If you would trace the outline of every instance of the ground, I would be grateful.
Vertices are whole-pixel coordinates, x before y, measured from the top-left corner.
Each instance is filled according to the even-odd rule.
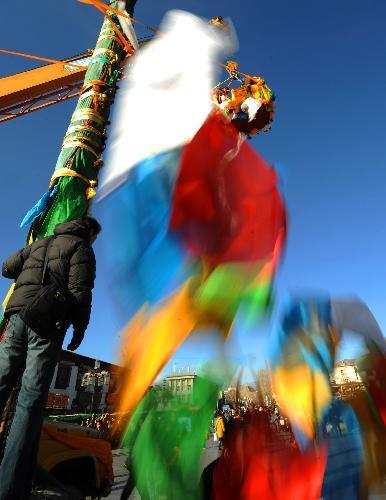
[[[111,494],[106,498],[119,500],[122,491],[126,483],[128,477],[128,473],[127,469],[123,466],[126,456],[125,452],[121,449],[113,450],[113,456],[114,482]],[[133,500],[137,498],[137,496],[131,495]]]
[[[128,476],[127,470],[123,466],[126,456],[123,450],[114,450],[113,455],[114,463],[113,461],[115,479],[111,494],[106,498],[110,499],[119,500],[123,488],[126,483]],[[208,442],[204,453],[201,467],[204,468],[211,462],[217,458],[218,454],[218,443],[214,444],[213,442]],[[130,498],[130,500],[139,500],[139,496],[134,492]]]
[[[113,462],[114,476],[115,478],[111,494],[106,498],[113,500],[119,500],[120,496],[128,478],[128,470],[123,466],[126,456],[125,451],[121,449],[113,450]],[[65,495],[59,491],[51,488],[50,490],[38,491],[31,496],[29,500],[75,500],[76,496],[75,493],[70,495]],[[203,456],[202,469],[211,462],[217,458],[218,454],[218,445],[212,442],[208,442]],[[139,500],[139,496],[134,492],[130,498],[130,500]]]

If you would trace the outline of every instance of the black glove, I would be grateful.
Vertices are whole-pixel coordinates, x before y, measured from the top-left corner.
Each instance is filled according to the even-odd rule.
[[[84,336],[84,332],[81,333],[74,331],[73,334],[71,341],[68,345],[67,348],[67,350],[71,351],[75,351],[80,345],[83,340]]]

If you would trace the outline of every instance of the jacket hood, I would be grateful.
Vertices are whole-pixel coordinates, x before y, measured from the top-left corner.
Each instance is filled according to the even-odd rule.
[[[56,236],[61,235],[70,235],[77,236],[88,241],[89,239],[89,232],[81,219],[77,219],[75,220],[59,224],[55,228],[54,233]]]

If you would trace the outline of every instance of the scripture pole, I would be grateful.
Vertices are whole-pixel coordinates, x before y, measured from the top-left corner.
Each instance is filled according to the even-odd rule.
[[[125,19],[112,12],[107,12],[109,18],[104,20],[102,27],[85,76],[84,86],[63,141],[60,153],[49,186],[51,190],[55,189],[51,204],[34,222],[31,228],[30,237],[33,241],[52,235],[56,225],[83,216],[88,212],[90,201],[94,195],[100,170],[103,165],[101,155],[105,147],[107,135],[108,118],[117,87],[117,81],[121,74],[121,68],[126,57],[134,52],[135,48],[122,41],[127,40],[121,23],[128,23]],[[122,2],[112,1],[109,5],[115,10],[121,7]],[[118,27],[120,36],[116,33]]]

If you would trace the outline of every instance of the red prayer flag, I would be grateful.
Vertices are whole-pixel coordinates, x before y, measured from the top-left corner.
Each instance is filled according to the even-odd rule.
[[[285,233],[286,219],[285,206],[277,185],[278,179],[275,170],[267,165],[264,161],[223,116],[213,112],[209,117],[193,139],[183,150],[179,174],[175,185],[170,223],[170,229],[178,231],[191,254],[205,258],[212,265],[233,261],[250,261],[263,260],[273,253],[276,242]]]

